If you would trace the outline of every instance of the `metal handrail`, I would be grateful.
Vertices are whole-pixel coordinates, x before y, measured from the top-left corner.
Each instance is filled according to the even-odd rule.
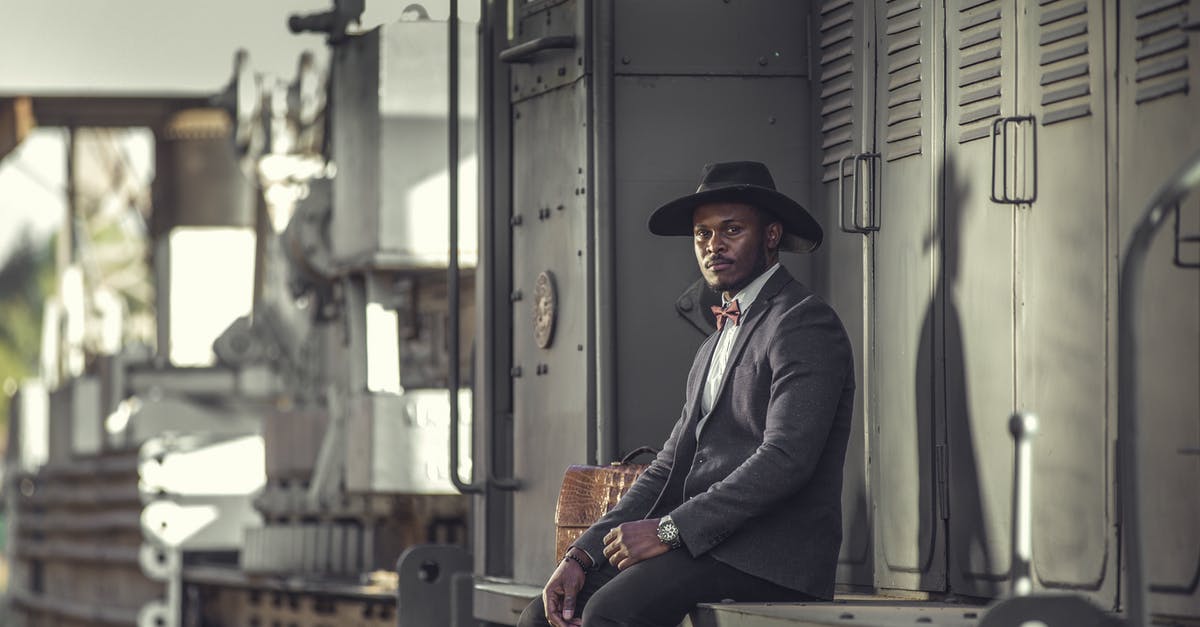
[[[1027,412],[1019,412],[1011,415],[1009,422],[1009,430],[1014,442],[1014,470],[1012,512],[1011,568],[1012,596],[1029,596],[1033,590],[1031,574],[1032,552],[1032,442],[1037,433],[1039,420],[1035,414]]]
[[[1120,451],[1119,466],[1121,473],[1119,488],[1128,552],[1126,570],[1128,585],[1127,617],[1131,627],[1149,627],[1150,618],[1146,601],[1147,585],[1145,574],[1144,535],[1142,527],[1143,491],[1139,488],[1142,468],[1137,410],[1138,373],[1136,368],[1137,326],[1141,312],[1139,289],[1147,255],[1153,239],[1186,196],[1200,185],[1200,152],[1194,154],[1156,193],[1134,229],[1126,250],[1119,279],[1118,342],[1118,437]]]
[[[461,335],[459,240],[459,206],[458,183],[460,119],[459,112],[459,82],[460,68],[458,0],[451,0],[448,22],[448,177],[448,238],[447,289],[449,317],[447,349],[449,360],[447,383],[450,427],[449,432],[449,477],[455,488],[462,494],[483,494],[488,487],[511,491],[520,489],[522,485],[518,479],[511,477],[497,477],[489,464],[482,478],[464,480],[459,476],[460,453],[459,360],[461,345]],[[494,457],[490,452],[487,458],[491,461]],[[478,419],[473,416],[472,426]],[[472,453],[472,462],[477,457]]]

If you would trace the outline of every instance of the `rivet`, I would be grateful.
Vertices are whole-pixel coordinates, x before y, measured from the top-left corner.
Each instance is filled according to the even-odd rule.
[[[621,59],[621,63],[625,65],[629,65],[631,63],[631,59],[628,57],[622,57]]]
[[[557,71],[557,75],[561,77],[566,75],[566,68],[564,67],[560,67]]]
[[[768,62],[767,58],[765,57],[759,57],[758,62],[759,66],[766,66]]]
[[[777,120],[775,116],[769,116],[768,119],[768,123],[769,125],[773,125],[775,124]]]

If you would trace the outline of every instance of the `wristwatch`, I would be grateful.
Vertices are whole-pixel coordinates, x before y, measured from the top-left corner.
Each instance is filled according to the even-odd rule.
[[[682,538],[680,537],[679,530],[677,526],[669,515],[662,517],[659,521],[657,529],[657,536],[662,543],[673,549],[679,548],[682,544]]]

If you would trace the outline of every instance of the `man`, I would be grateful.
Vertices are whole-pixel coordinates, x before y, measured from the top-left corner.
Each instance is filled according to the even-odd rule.
[[[696,604],[731,599],[741,602],[830,599],[841,538],[841,482],[854,393],[852,349],[835,312],[778,264],[778,251],[810,252],[820,244],[823,230],[799,204],[777,191],[765,165],[751,161],[707,165],[698,191],[656,209],[648,223],[654,235],[692,235],[699,268],[709,287],[721,293],[727,306],[714,309],[719,329],[699,349],[688,377],[684,408],[661,452],[613,510],[599,520],[572,545],[543,590],[543,595],[526,609],[518,625],[675,627]]]

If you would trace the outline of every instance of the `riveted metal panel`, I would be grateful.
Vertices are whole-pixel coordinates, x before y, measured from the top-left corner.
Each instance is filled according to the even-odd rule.
[[[792,0],[762,0],[733,2],[722,0],[616,0],[615,5],[616,20],[613,67],[617,74],[686,75],[785,75],[800,76],[808,74],[807,41],[802,35],[808,8],[805,3]]]
[[[857,385],[852,426],[844,467],[843,488],[843,539],[836,580],[841,584],[873,586],[875,561],[871,524],[874,490],[869,481],[869,466],[866,397],[871,383],[867,374],[866,280],[865,261],[870,242],[861,235],[839,231],[838,165],[843,157],[874,150],[873,112],[875,59],[872,47],[864,42],[874,37],[872,3],[847,0],[827,0],[814,7],[813,28],[814,69],[818,74],[815,84],[815,123],[817,167],[813,168],[818,180],[813,212],[825,229],[825,239],[814,259],[814,287],[838,312],[853,345]]]
[[[1033,445],[1033,562],[1039,587],[1089,591],[1100,604],[1112,607],[1116,594],[1116,541],[1112,493],[1115,412],[1111,414],[1110,375],[1110,319],[1115,320],[1108,293],[1111,252],[1107,235],[1109,171],[1105,59],[1105,11],[1115,4],[1059,0],[1026,4],[1017,30],[1022,53],[1019,113],[1035,116],[1037,128],[1037,173],[1030,162],[1017,170],[1036,176],[1037,200],[1017,208],[1016,257],[1017,298],[1016,387],[1018,408],[1039,416],[1039,430]]]
[[[940,305],[945,293],[938,291],[939,235],[936,212],[942,137],[942,107],[940,2],[894,0],[878,4],[874,27],[878,70],[874,117],[879,179],[877,222],[879,230],[871,234],[869,311],[869,358],[868,419],[871,425],[872,477],[878,521],[875,584],[880,587],[939,591],[945,589],[946,542],[939,501],[938,451],[944,444],[944,429],[935,400],[935,375],[940,367]]]
[[[513,199],[512,312],[514,432],[514,472],[523,486],[514,496],[514,579],[523,582],[545,582],[557,561],[553,551],[555,503],[564,470],[570,465],[588,460],[589,426],[588,308],[590,288],[587,270],[588,227],[587,180],[587,90],[584,80],[517,103],[513,108]],[[538,346],[537,317],[547,315],[547,301],[538,298],[538,276],[543,273],[552,274],[556,290],[553,339],[546,347]]]
[[[1170,229],[1164,229],[1149,251],[1141,294],[1146,305],[1142,310],[1136,359],[1139,381],[1137,416],[1142,425],[1142,450],[1154,452],[1143,461],[1144,525],[1147,577],[1151,587],[1150,608],[1156,613],[1195,616],[1200,609],[1200,456],[1181,454],[1181,449],[1200,446],[1200,285],[1200,271],[1172,266],[1173,244]],[[1120,250],[1124,250],[1125,236],[1143,213],[1151,195],[1200,143],[1200,127],[1180,121],[1194,119],[1200,100],[1193,86],[1200,80],[1200,43],[1195,32],[1184,32],[1182,25],[1200,16],[1200,1],[1121,2],[1119,15],[1121,86],[1119,104],[1119,200]],[[1192,198],[1182,206],[1184,230],[1200,231],[1200,200]]]
[[[703,336],[675,310],[678,295],[700,277],[690,237],[667,238],[651,235],[645,223],[655,207],[694,190],[705,163],[743,159],[766,162],[780,191],[809,206],[810,164],[808,82],[798,77],[748,77],[646,76],[617,78],[615,86],[616,150],[616,207],[616,250],[611,251],[617,278],[617,348],[619,449],[626,451],[641,445],[661,446],[681,411],[686,374]],[[807,280],[809,256],[784,253],[780,258],[802,282]],[[674,111],[672,116],[641,115],[646,111]]]
[[[577,81],[589,70],[584,38],[579,34],[584,33],[584,20],[587,12],[582,9],[582,0],[567,1],[524,6],[516,35],[509,45],[516,46],[556,37],[574,37],[573,45],[546,49],[524,56],[511,64],[510,96],[513,103]]]
[[[945,295],[943,307],[945,391],[948,460],[949,586],[957,592],[996,597],[1004,590],[1009,563],[1009,544],[1012,452],[1006,423],[1014,404],[1014,208],[990,202],[988,185],[993,159],[990,131],[995,116],[1015,113],[1016,82],[1015,45],[1017,5],[1013,0],[988,0],[947,7],[945,32],[947,39],[946,154],[942,168],[943,207],[942,268]]]

